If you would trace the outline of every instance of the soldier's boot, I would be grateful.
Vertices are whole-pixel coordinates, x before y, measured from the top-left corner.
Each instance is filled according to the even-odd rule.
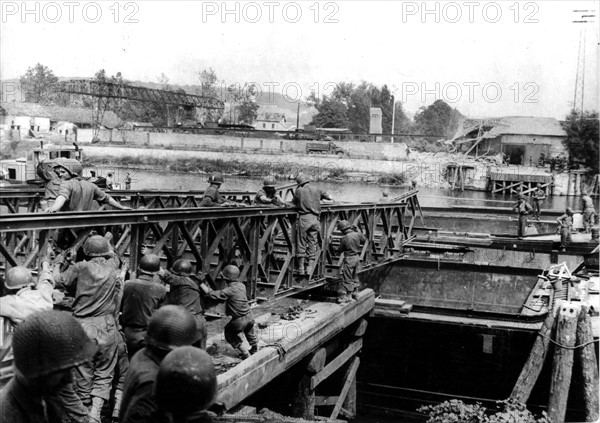
[[[255,354],[258,350],[258,348],[257,344],[253,344],[255,345],[252,345],[250,351],[249,349],[249,354],[251,355]]]
[[[92,404],[89,415],[89,422],[92,423],[100,423],[101,421],[101,413],[104,402],[104,399],[97,397],[93,396],[92,399]]]
[[[352,291],[351,295],[351,299],[356,300],[358,297],[358,292],[356,288]]]
[[[303,257],[299,257],[301,258],[297,258],[297,266],[295,270],[295,273],[302,276],[302,275],[306,275],[305,267],[305,263],[306,259]]]
[[[314,271],[316,263],[316,260],[312,259],[309,259],[306,268],[306,274],[307,276],[312,277],[312,275]]]
[[[119,421],[119,417],[122,400],[123,391],[121,389],[117,389],[115,390],[114,399],[114,406],[112,414],[112,421],[115,422],[115,423]]]
[[[250,354],[247,349],[242,346],[240,346],[237,348],[240,353],[239,356],[242,360],[244,360],[249,357],[250,357]]]
[[[342,304],[347,302],[348,300],[346,292],[339,292],[338,295],[337,300],[336,300],[338,304]]]

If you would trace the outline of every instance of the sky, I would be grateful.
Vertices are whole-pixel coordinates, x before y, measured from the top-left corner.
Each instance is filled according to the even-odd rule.
[[[466,1],[462,2],[412,1],[258,1],[254,2],[220,1],[71,1],[41,2],[3,1],[0,5],[0,80],[16,78],[39,61],[60,77],[91,77],[102,67],[109,75],[120,71],[126,79],[155,82],[163,72],[173,84],[198,84],[199,72],[210,67],[225,84],[254,84],[266,98],[271,91],[282,92],[291,102],[306,98],[313,89],[320,95],[329,94],[335,83],[368,81],[380,86],[386,83],[410,114],[440,98],[469,117],[528,116],[564,118],[573,105],[580,36],[585,28],[585,63],[584,108],[598,110],[599,2],[571,1]],[[596,16],[583,18],[592,23],[572,23],[589,14]]]

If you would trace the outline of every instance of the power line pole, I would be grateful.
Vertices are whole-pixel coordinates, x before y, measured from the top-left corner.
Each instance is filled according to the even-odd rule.
[[[581,29],[580,34],[577,65],[576,76],[573,105],[573,108],[578,114],[583,115],[584,94],[585,74],[585,52],[586,32],[585,27]]]

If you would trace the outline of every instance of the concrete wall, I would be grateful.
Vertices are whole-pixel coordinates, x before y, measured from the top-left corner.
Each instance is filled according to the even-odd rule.
[[[251,151],[278,154],[283,154],[292,152],[299,153],[306,153],[306,143],[312,141],[298,140],[288,140],[268,138],[247,138],[219,135],[172,133],[168,133],[122,130],[102,130],[99,135],[101,142],[122,143],[126,145],[156,147],[181,147],[196,148],[211,151]],[[406,143],[394,143],[341,142],[335,141],[337,145],[348,151],[349,157],[384,160],[406,160]],[[93,134],[93,129],[79,129],[78,134],[78,141],[82,143],[92,142]]]

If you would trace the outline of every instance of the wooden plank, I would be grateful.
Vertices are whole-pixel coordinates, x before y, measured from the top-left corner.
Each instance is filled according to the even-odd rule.
[[[348,348],[339,355],[328,364],[327,364],[323,370],[311,378],[311,389],[315,389],[318,385],[329,377],[355,355],[362,347],[362,337],[349,345]]]
[[[335,405],[339,397],[340,396],[316,396],[315,399],[315,405],[318,406],[331,406]]]
[[[217,377],[218,384],[219,400],[225,404],[225,408],[229,409],[238,404],[304,358],[314,350],[328,341],[347,327],[369,313],[374,307],[375,293],[369,289],[362,290],[357,300],[341,307],[330,303],[320,303],[310,308],[317,311],[315,319],[298,322],[291,322],[298,330],[299,337],[286,336],[277,341],[286,351],[285,355],[280,357],[276,348],[265,347],[238,365]]]
[[[599,377],[598,373],[597,360],[593,343],[594,339],[593,335],[591,319],[589,312],[588,305],[582,304],[578,320],[577,331],[576,330],[577,345],[585,345],[577,350],[578,359],[582,366],[575,367],[580,371],[576,379],[583,381],[583,393],[585,416],[585,421],[598,421],[599,415]]]
[[[351,386],[355,381],[356,373],[358,369],[361,360],[357,357],[355,357],[346,373],[344,385],[341,392],[337,402],[330,416],[331,420],[337,418],[343,403],[349,391]]]

